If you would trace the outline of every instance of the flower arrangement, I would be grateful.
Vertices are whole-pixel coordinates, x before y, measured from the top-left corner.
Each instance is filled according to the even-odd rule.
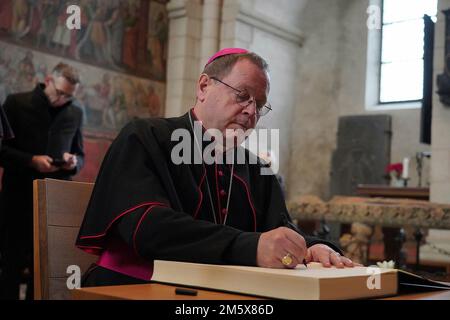
[[[380,268],[389,269],[394,269],[395,267],[395,262],[392,260],[388,261],[377,262],[377,266]]]
[[[394,163],[387,165],[385,170],[387,179],[390,181],[390,185],[393,186],[397,187],[401,187],[403,186],[403,182],[401,179],[402,174],[403,170],[403,164],[401,163]]]

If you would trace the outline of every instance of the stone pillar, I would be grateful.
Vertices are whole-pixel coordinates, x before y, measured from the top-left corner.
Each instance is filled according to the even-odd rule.
[[[222,0],[208,0],[204,2],[203,9],[202,32],[201,46],[200,53],[200,72],[203,72],[204,64],[208,61],[209,57],[219,50],[219,41],[221,13]]]
[[[259,120],[257,127],[271,129],[279,129],[279,147],[274,153],[279,162],[280,171],[289,185],[288,175],[289,157],[291,146],[292,121],[297,98],[298,58],[304,38],[303,34],[295,23],[298,13],[303,5],[303,1],[289,1],[289,6],[281,7],[274,1],[225,0],[223,4],[220,37],[220,47],[240,47],[256,52],[266,59],[269,64],[271,79],[271,90],[268,98],[273,108],[271,112]],[[258,150],[251,149],[255,154]]]
[[[199,73],[200,52],[202,19],[202,0],[173,0],[168,3],[168,13],[170,22],[169,31],[168,65],[167,76],[167,85],[166,106],[165,117],[180,116],[192,107],[195,103],[195,92],[197,80]]]

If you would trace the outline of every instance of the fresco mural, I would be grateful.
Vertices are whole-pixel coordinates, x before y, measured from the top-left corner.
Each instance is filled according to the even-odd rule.
[[[38,82],[42,82],[46,74],[60,61],[69,63],[79,70],[82,82],[76,94],[76,102],[84,111],[85,118],[84,126],[85,130],[89,135],[102,137],[109,136],[113,137],[130,119],[137,118],[155,117],[163,115],[163,104],[165,93],[165,84],[161,82],[130,76],[80,63],[54,57],[49,55],[8,44],[0,41],[0,104],[5,101],[7,94],[32,90]]]
[[[164,116],[165,82],[166,74],[168,31],[167,0],[0,0],[0,105],[4,102],[8,94],[33,90],[36,84],[43,81],[46,74],[60,61],[70,64],[79,70],[82,82],[76,96],[75,102],[84,110],[84,140],[86,155],[85,167],[74,180],[93,182],[108,147],[119,131],[127,122],[134,118]],[[65,25],[67,18],[66,9],[68,5],[78,5],[81,10],[81,30],[69,30]]]
[[[104,156],[110,144],[122,127],[130,120],[134,118],[143,118],[163,116],[164,112],[165,83],[131,76],[64,59],[13,45],[0,41],[0,105],[4,102],[8,94],[29,91],[33,89],[37,83],[43,82],[45,75],[60,61],[69,63],[79,70],[82,82],[77,92],[75,101],[84,111],[84,124],[83,128],[86,157],[85,166],[75,180],[89,182],[94,181]],[[2,174],[0,167],[0,180]]]
[[[83,131],[86,156],[85,166],[75,180],[93,182],[96,176],[107,149],[121,128],[131,119],[164,116],[164,110],[168,25],[167,13],[165,7],[166,1],[134,0],[88,0],[70,1],[48,0],[0,0],[0,105],[4,102],[8,94],[32,90],[57,63],[61,61],[72,65],[79,70],[82,82],[76,94],[75,103],[84,110],[84,126]],[[66,16],[65,9],[69,3],[80,5],[82,15],[82,29],[71,31],[65,27]],[[3,172],[0,167],[0,179]]]
[[[167,58],[168,20],[166,8],[167,0],[13,0],[0,0],[0,39],[26,47],[93,65],[154,80],[164,81]],[[81,10],[81,30],[69,30],[65,25],[68,16],[66,11],[67,5],[78,5]]]

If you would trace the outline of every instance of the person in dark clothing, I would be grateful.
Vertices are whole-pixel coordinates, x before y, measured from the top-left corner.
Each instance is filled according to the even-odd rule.
[[[14,137],[13,133],[7,118],[4,112],[2,105],[0,103],[0,148],[1,150],[2,142],[3,140],[10,139]],[[0,214],[0,238],[3,224],[3,215]],[[2,253],[0,249],[0,275],[2,272],[2,267],[1,263]],[[1,203],[1,192],[0,195],[0,212],[2,212]],[[1,191],[1,186],[0,189]]]
[[[4,112],[2,105],[0,103],[0,148],[1,148],[3,140],[10,139],[14,137],[13,133],[8,120]]]
[[[27,284],[27,299],[31,299],[33,295],[33,179],[50,178],[68,180],[82,168],[84,160],[83,144],[81,128],[82,122],[82,110],[72,104],[73,96],[79,82],[79,77],[75,69],[68,65],[61,63],[54,68],[52,73],[45,78],[45,83],[37,85],[34,91],[9,95],[4,103],[3,108],[15,135],[13,139],[4,141],[0,151],[0,164],[4,169],[0,202],[0,212],[2,224],[0,228],[0,243],[2,271],[0,275],[0,299],[18,299],[20,283],[24,269],[28,271]]]
[[[197,87],[197,100],[194,108],[181,117],[164,119],[144,119],[132,121],[121,131],[104,158],[76,243],[80,249],[99,256],[98,261],[83,275],[82,286],[96,286],[144,283],[151,280],[154,259],[215,264],[228,264],[277,268],[294,268],[297,264],[314,261],[339,267],[353,266],[352,260],[342,256],[340,250],[331,244],[302,233],[291,221],[279,183],[274,175],[264,175],[258,158],[239,145],[246,137],[239,134],[239,130],[253,129],[259,118],[271,110],[267,100],[269,81],[266,62],[259,56],[243,49],[229,48],[220,51],[210,59],[199,79]],[[213,162],[202,158],[213,143],[217,143],[211,153]],[[182,150],[176,137],[184,137],[188,147]],[[176,156],[182,153],[183,162]]]

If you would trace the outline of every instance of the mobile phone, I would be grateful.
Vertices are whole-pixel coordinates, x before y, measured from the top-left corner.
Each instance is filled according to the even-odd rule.
[[[67,162],[62,159],[53,159],[52,165],[56,167],[60,167],[66,164],[66,163]]]

